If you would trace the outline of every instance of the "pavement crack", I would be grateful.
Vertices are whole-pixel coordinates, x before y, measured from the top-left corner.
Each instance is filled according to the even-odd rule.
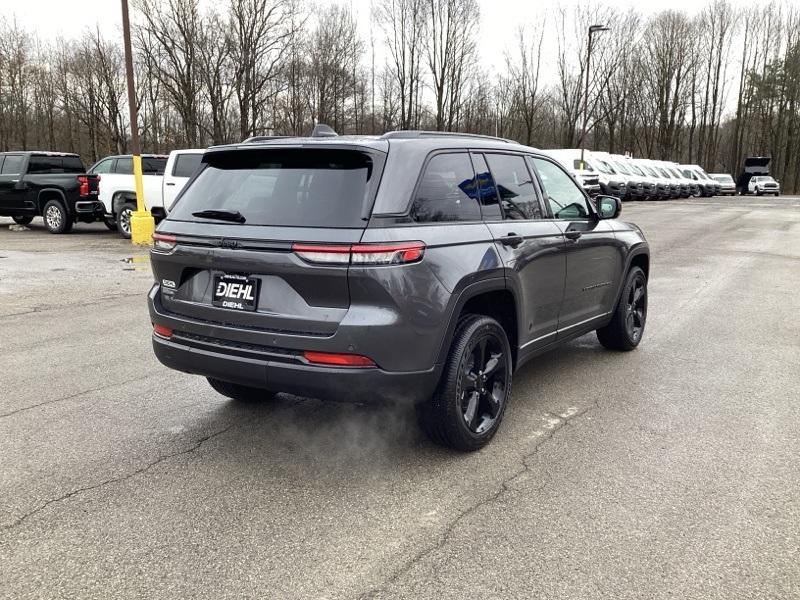
[[[458,514],[453,520],[448,523],[442,532],[438,534],[436,541],[416,554],[394,573],[377,586],[358,596],[359,600],[370,600],[376,598],[380,593],[388,591],[386,588],[397,581],[427,557],[443,547],[449,542],[453,532],[461,522],[484,507],[499,500],[505,494],[512,491],[511,486],[513,482],[529,472],[530,468],[528,461],[538,453],[541,447],[554,437],[556,433],[575,420],[592,411],[600,409],[599,400],[594,400],[590,407],[567,415],[550,413],[545,413],[543,417],[558,420],[556,424],[548,430],[547,434],[542,436],[530,451],[520,457],[520,467],[501,480],[495,492],[482,498]],[[550,481],[546,481],[536,491],[542,491]]]
[[[133,378],[109,384],[99,386],[70,395],[63,397],[50,400],[27,406],[4,413],[0,413],[0,419],[1,419],[41,407],[77,398],[84,395],[139,381],[141,381],[155,376],[153,373],[147,375]]]
[[[232,424],[222,429],[197,439],[193,445],[186,449],[160,456],[146,465],[127,474],[107,479],[95,484],[75,489],[56,498],[47,501],[19,517],[13,522],[0,526],[0,530],[10,530],[20,525],[33,516],[53,505],[80,494],[98,489],[108,485],[125,481],[146,472],[171,458],[192,453],[199,449],[204,443],[231,430],[237,424]]]

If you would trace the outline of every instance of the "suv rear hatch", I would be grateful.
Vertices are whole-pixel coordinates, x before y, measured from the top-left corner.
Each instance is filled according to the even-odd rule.
[[[350,306],[348,275],[350,246],[359,242],[369,218],[386,156],[376,149],[350,145],[316,147],[234,148],[207,152],[202,170],[188,185],[155,236],[158,241],[151,255],[155,277],[161,285],[161,302],[165,311],[210,323],[279,334],[328,337],[334,333]]]

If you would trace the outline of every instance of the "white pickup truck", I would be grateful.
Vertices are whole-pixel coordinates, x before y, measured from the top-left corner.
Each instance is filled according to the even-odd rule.
[[[205,150],[201,149],[174,150],[168,155],[142,154],[143,186],[145,207],[158,222],[165,217],[180,191],[198,168]],[[131,155],[118,155],[104,158],[93,165],[87,173],[100,175],[99,199],[104,205],[106,214],[105,219],[106,226],[112,230],[117,230],[123,237],[130,238],[130,215],[136,208],[135,188]]]

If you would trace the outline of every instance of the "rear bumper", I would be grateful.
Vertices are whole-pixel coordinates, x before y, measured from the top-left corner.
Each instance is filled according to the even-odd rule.
[[[216,378],[243,385],[315,398],[359,402],[419,402],[429,399],[435,390],[442,366],[434,362],[423,370],[387,370],[379,367],[341,367],[315,364],[305,360],[302,350],[330,352],[350,352],[345,340],[335,344],[337,336],[321,337],[279,335],[253,330],[244,330],[219,323],[214,324],[169,312],[161,305],[158,286],[154,286],[148,297],[151,322],[170,327],[174,334],[169,338],[153,335],[152,343],[156,357],[165,366],[183,372]]]
[[[75,212],[80,216],[94,216],[101,219],[105,214],[105,208],[102,202],[98,200],[78,200],[75,204]]]
[[[412,403],[424,401],[432,395],[438,379],[437,369],[420,372],[390,372],[377,368],[330,367],[309,364],[299,355],[280,357],[251,350],[242,350],[209,342],[200,343],[181,337],[179,332],[169,339],[154,335],[152,341],[155,355],[162,364],[175,370],[219,379],[242,385],[315,398],[367,403],[400,402]]]

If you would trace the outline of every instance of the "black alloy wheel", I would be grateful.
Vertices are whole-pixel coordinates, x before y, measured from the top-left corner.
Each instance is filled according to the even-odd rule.
[[[598,339],[603,346],[611,350],[629,351],[635,349],[642,340],[647,316],[647,276],[640,267],[634,266],[628,273],[620,298],[608,324],[596,331]]]
[[[647,307],[646,282],[642,273],[633,278],[632,284],[627,292],[625,325],[627,333],[633,342],[637,344],[640,339],[645,325]]]
[[[506,359],[503,343],[496,334],[489,332],[471,343],[464,365],[464,374],[460,381],[461,413],[465,424],[472,433],[480,435],[492,427],[500,414],[506,398],[507,376]]]
[[[492,317],[481,315],[465,315],[460,320],[454,335],[438,388],[431,399],[416,406],[418,420],[421,427],[435,443],[462,451],[475,451],[485,446],[499,429],[511,393],[513,366],[511,349],[506,332],[499,322]]]

